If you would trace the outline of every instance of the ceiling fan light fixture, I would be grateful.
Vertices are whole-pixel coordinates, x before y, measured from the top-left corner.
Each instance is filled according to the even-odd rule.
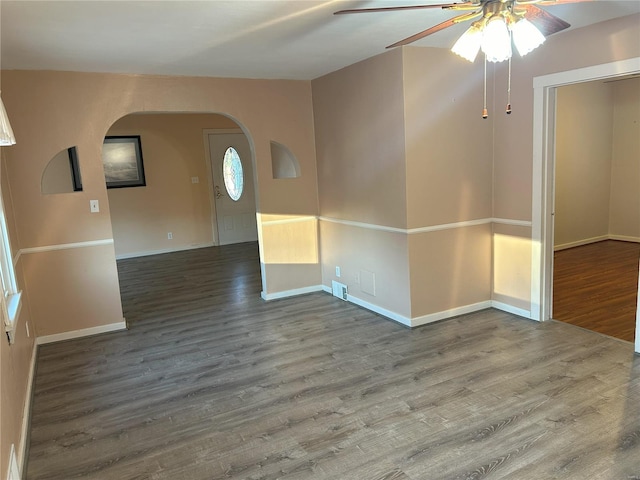
[[[472,24],[470,28],[466,30],[464,34],[457,40],[451,50],[454,53],[473,63],[480,49],[483,35],[482,30],[477,24]]]
[[[488,61],[493,62],[501,62],[510,58],[512,54],[511,41],[511,36],[504,17],[500,15],[493,15],[488,21],[483,31],[481,47],[486,56]]]
[[[545,40],[544,34],[530,22],[527,19],[523,18],[511,25],[511,29],[513,37],[513,42],[520,55],[523,56],[530,52],[542,44]]]

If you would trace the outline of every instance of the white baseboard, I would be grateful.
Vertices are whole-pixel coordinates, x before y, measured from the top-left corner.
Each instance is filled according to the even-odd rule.
[[[610,240],[626,241],[627,242],[640,243],[640,237],[627,236],[621,235],[605,235],[596,237],[589,238],[567,243],[554,246],[554,251],[558,251],[575,247],[580,246],[596,243],[601,241]]]
[[[23,414],[21,429],[21,436],[16,459],[20,476],[18,478],[24,478],[24,469],[26,465],[26,450],[29,437],[30,417],[36,366],[37,352],[37,342],[34,342],[29,369]]]
[[[366,301],[352,295],[348,294],[346,300],[350,302],[401,324],[412,328],[437,321],[485,309],[491,307],[491,301],[486,301],[473,304],[435,313],[413,318],[410,318],[389,310]],[[323,290],[332,295],[332,290],[330,287],[323,285]]]
[[[116,331],[126,330],[126,321],[125,321],[115,323],[94,327],[72,331],[64,332],[61,333],[37,337],[37,344],[39,345],[88,336]]]
[[[636,237],[620,235],[610,235],[609,238],[611,240],[625,241],[627,242],[640,243],[640,237]]]
[[[575,241],[567,243],[554,246],[554,251],[558,251],[575,247],[585,245],[611,239],[607,234],[602,236],[594,237]]]
[[[212,243],[208,243],[204,244],[199,244],[180,247],[176,248],[172,248],[149,251],[138,252],[116,255],[116,260],[141,257],[169,253],[211,247],[215,245]]]
[[[412,320],[409,318],[392,311],[386,309],[368,302],[352,295],[347,293],[347,301],[348,301],[373,312],[383,316],[389,319],[408,327],[413,327]]]
[[[533,319],[530,311],[526,310],[506,304],[498,301],[492,300],[490,303],[493,308],[522,317],[529,319]]]
[[[321,284],[312,286],[295,289],[284,291],[268,294],[263,291],[261,293],[261,298],[267,301],[285,298],[316,292],[322,291],[323,287]]]
[[[462,315],[486,309],[491,307],[491,301],[484,301],[477,303],[459,307],[418,317],[413,318],[410,326],[414,327]]]

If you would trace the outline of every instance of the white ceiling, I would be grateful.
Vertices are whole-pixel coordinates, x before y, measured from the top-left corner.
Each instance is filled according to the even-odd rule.
[[[333,12],[339,9],[441,3],[437,0],[316,1],[312,0],[211,0],[200,1],[116,0],[53,1],[1,0],[1,69],[28,69],[255,78],[312,79],[382,52],[386,46],[456,15],[440,9],[334,16]],[[576,28],[617,17],[640,12],[640,0],[613,1],[602,0],[544,7]],[[419,41],[414,45],[449,48],[466,27],[459,24]]]

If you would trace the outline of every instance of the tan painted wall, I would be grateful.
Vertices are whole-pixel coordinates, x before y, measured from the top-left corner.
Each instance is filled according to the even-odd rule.
[[[472,220],[492,218],[492,121],[481,119],[483,82],[481,69],[444,49],[408,47],[403,50],[406,159],[407,169],[406,181],[407,187],[408,228],[417,228]]]
[[[7,163],[10,184],[16,186],[14,200],[19,248],[42,247],[112,238],[111,215],[101,162],[102,139],[116,120],[130,113],[143,112],[223,112],[236,119],[249,135],[257,166],[259,210],[276,214],[317,214],[317,203],[310,82],[139,76],[51,72],[11,71],[2,73],[3,95],[17,138],[23,138],[12,149]],[[101,247],[78,248],[29,254],[35,261],[27,260],[26,281],[33,283],[34,322],[39,335],[75,330],[82,325],[88,327],[119,322],[122,318],[113,248]],[[67,145],[77,145],[84,191],[76,194],[42,196],[39,191],[42,172],[50,158]],[[300,162],[303,176],[283,183],[272,179],[270,141],[276,141],[288,146]],[[99,318],[81,320],[78,315],[100,302],[100,298],[113,299],[100,312]],[[317,284],[318,275],[301,275],[297,265],[290,265],[301,284]],[[96,215],[89,212],[89,199],[99,199],[102,211]],[[101,287],[92,289],[80,297],[74,294],[92,282],[100,282]],[[279,275],[289,275],[286,268],[274,271],[273,283],[277,284]],[[269,284],[270,266],[265,265],[266,291],[272,291]],[[104,272],[97,277],[90,267],[99,268]]]
[[[481,69],[443,49],[410,47],[404,49],[404,89],[408,227],[414,229],[452,224],[474,220],[490,220],[492,216],[492,122],[481,117],[483,82]],[[411,291],[411,317],[417,317],[434,313],[443,312],[489,300],[491,288],[491,225],[487,223],[480,226],[459,226],[455,228],[412,234],[409,238],[409,260]]]
[[[334,72],[313,81],[313,100],[318,170],[318,185],[321,216],[400,228],[407,228],[403,85],[402,80],[402,50],[397,49]]]
[[[600,239],[608,235],[609,223],[613,126],[613,115],[612,92],[608,84],[600,82],[588,82],[558,88],[557,93],[556,123],[555,204],[554,244],[559,247],[587,241]]]
[[[426,315],[444,312],[457,308],[467,307],[490,300],[491,284],[491,224],[484,224],[476,226],[452,229],[409,235],[410,280],[411,284],[411,316],[415,318]]]
[[[22,431],[25,409],[29,388],[30,374],[36,346],[30,314],[30,297],[25,285],[25,281],[23,273],[23,256],[18,261],[15,268],[18,287],[22,292],[22,305],[15,324],[15,344],[9,345],[3,332],[0,342],[0,469],[0,475],[4,475],[8,468],[8,461],[11,444],[15,445],[18,463],[21,463],[24,457]],[[11,191],[6,173],[6,166],[5,153],[8,147],[1,147],[1,188],[11,245],[15,252],[16,237],[15,220],[13,213],[13,205]],[[27,323],[30,330],[30,337],[27,336]]]
[[[640,78],[636,78],[612,83],[614,116],[613,123],[613,145],[609,226],[609,234],[640,241]]]
[[[403,51],[398,49],[366,60],[312,81],[318,172],[318,184],[321,216],[335,220],[358,222],[365,225],[355,226],[320,220],[320,238],[323,285],[330,287],[332,279],[347,285],[351,294],[378,307],[409,318],[411,312],[408,261],[408,241],[403,231],[407,226],[406,175],[404,122]],[[362,271],[375,277],[375,295],[364,293],[355,276]],[[399,233],[380,230],[375,227],[401,228]],[[335,276],[335,266],[341,267],[341,278]]]
[[[560,248],[611,237],[640,241],[640,100],[640,79],[609,82],[591,82],[561,87],[557,91],[556,142],[555,247]]]
[[[203,129],[230,129],[239,128],[237,124],[227,117],[220,115],[186,114],[146,114],[142,115],[129,115],[118,120],[108,131],[107,135],[140,135],[146,182],[146,187],[108,189],[109,207],[117,257],[172,251],[213,244],[212,215],[203,134]],[[193,185],[191,177],[199,177],[199,183]],[[167,232],[172,232],[173,239],[168,241]]]
[[[533,201],[540,203],[539,199],[532,199],[533,135],[533,79],[539,76],[623,60],[640,56],[640,15],[633,15],[562,33],[549,37],[545,44],[521,59],[516,55],[513,60],[512,91],[513,114],[507,116],[503,112],[504,105],[501,100],[492,107],[495,136],[494,146],[493,201],[493,218],[521,221],[531,221]],[[531,256],[512,257],[508,269],[504,271],[494,271],[494,276],[499,275],[517,282],[518,278],[531,277]],[[496,99],[501,91],[506,96],[507,79],[506,65],[499,65],[496,70],[495,85]],[[538,249],[539,245],[531,245],[531,249]],[[527,301],[530,305],[530,295]],[[492,295],[496,298],[495,290]]]

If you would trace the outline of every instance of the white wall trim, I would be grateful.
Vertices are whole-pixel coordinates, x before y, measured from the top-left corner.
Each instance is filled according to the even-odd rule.
[[[306,215],[308,216],[303,216],[295,218],[290,218],[286,219],[276,220],[261,221],[262,226],[278,225],[298,223],[312,221],[317,221],[319,217],[315,216],[310,216]]]
[[[32,352],[27,382],[27,387],[25,399],[21,429],[20,445],[17,454],[17,459],[19,470],[21,477],[19,478],[24,478],[24,469],[26,465],[26,460],[25,456],[27,447],[27,442],[29,438],[29,433],[31,409],[35,376],[37,353],[37,343],[34,341]]]
[[[411,234],[429,233],[432,232],[452,229],[472,227],[472,226],[483,225],[492,223],[493,219],[489,218],[481,219],[451,223],[436,225],[424,227],[415,228],[406,230],[406,233]]]
[[[18,254],[18,257],[23,254],[28,254],[45,252],[69,249],[81,248],[99,246],[113,244],[114,242],[113,238],[107,239],[72,243],[52,245],[37,247],[30,247],[21,249]],[[16,259],[14,262],[18,261]]]
[[[505,225],[517,226],[530,227],[532,226],[532,222],[530,221],[521,220],[509,219],[498,218],[494,218],[491,220],[495,223]]]
[[[37,337],[37,344],[40,345],[88,336],[117,331],[126,330],[126,321],[124,321],[115,323],[66,332],[55,334]]]
[[[430,323],[455,317],[461,315],[478,311],[492,307],[492,302],[488,300],[439,312],[411,318],[402,315],[371,303],[348,293],[347,301],[378,314],[403,325],[411,328],[416,327]],[[327,293],[332,294],[332,289],[324,284],[322,289]]]
[[[557,245],[554,246],[554,251],[559,251],[575,247],[580,246],[591,244],[610,239],[609,235],[601,235],[603,236],[594,237],[575,241]]]
[[[202,244],[191,245],[175,248],[164,249],[149,251],[128,253],[126,254],[116,255],[117,260],[155,255],[178,252],[181,251],[191,250],[210,247],[214,246],[213,241],[208,243]]]
[[[556,89],[560,86],[617,77],[640,72],[640,56],[628,59],[540,76],[533,78],[533,144],[532,175],[532,247],[531,270],[531,318],[542,321],[551,318],[552,288],[551,270],[553,246],[552,216],[553,202],[555,135],[555,107]]]
[[[322,221],[361,228],[365,229],[381,231],[389,232],[394,233],[401,233],[405,234],[409,231],[406,229],[386,226],[354,221],[332,218],[331,217],[319,216],[318,219]]]
[[[502,311],[522,317],[529,319],[532,319],[531,312],[527,310],[520,308],[501,302],[492,299],[491,303],[491,307]]]
[[[627,236],[621,235],[609,235],[608,238],[610,240],[625,241],[627,242],[640,243],[640,237]]]
[[[530,227],[532,226],[532,222],[527,220],[519,220],[495,218],[487,218],[472,220],[443,224],[407,229],[353,221],[321,216],[317,218],[322,221],[372,230],[383,231],[394,233],[409,234],[419,234],[451,229],[464,228],[493,223],[508,225]]]
[[[414,327],[438,321],[447,319],[466,314],[486,309],[491,307],[491,301],[487,300],[487,301],[480,302],[443,311],[425,315],[418,317],[414,317],[411,321],[411,326]]]
[[[261,298],[266,301],[292,297],[295,296],[322,291],[324,287],[321,285],[313,285],[315,286],[310,286],[268,294],[263,291],[261,293]]]

